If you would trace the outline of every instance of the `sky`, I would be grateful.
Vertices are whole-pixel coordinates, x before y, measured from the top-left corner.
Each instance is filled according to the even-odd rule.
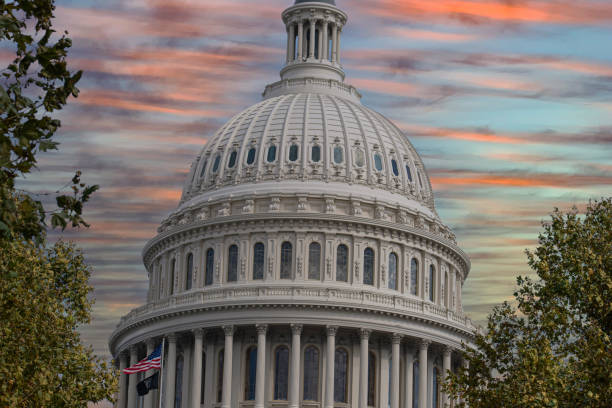
[[[463,290],[464,310],[480,323],[495,304],[511,299],[517,276],[529,274],[524,249],[535,247],[542,222],[555,207],[566,210],[575,205],[583,209],[587,200],[612,194],[612,0],[337,0],[337,5],[349,14],[349,21],[343,32],[341,56],[348,82],[362,91],[364,104],[386,115],[403,129],[424,160],[434,188],[437,210],[472,260],[472,269]],[[55,192],[67,183],[76,169],[82,169],[86,183],[101,185],[84,213],[92,228],[60,234],[81,246],[91,267],[95,301],[92,324],[82,328],[83,339],[100,355],[108,356],[107,340],[120,317],[146,301],[147,276],[141,260],[141,248],[154,236],[163,216],[176,207],[192,160],[217,129],[234,114],[259,101],[265,85],[276,81],[284,61],[286,34],[279,15],[292,0],[57,0],[55,28],[69,31],[74,44],[68,59],[70,68],[84,70],[80,94],[60,115],[63,125],[57,135],[60,151],[42,154],[38,169],[21,184],[31,192]],[[0,42],[0,60],[5,67],[12,50]]]

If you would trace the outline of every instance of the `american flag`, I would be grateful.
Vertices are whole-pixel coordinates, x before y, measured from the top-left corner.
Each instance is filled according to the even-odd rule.
[[[161,369],[161,364],[162,344],[160,344],[151,354],[144,359],[140,361],[128,368],[124,369],[124,374],[132,374],[147,371],[153,369]]]

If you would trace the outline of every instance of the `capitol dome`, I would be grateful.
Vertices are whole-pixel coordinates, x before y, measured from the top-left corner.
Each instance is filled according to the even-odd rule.
[[[139,398],[135,384],[152,373],[121,375],[118,408],[185,408],[358,408],[436,408],[453,404],[440,390],[439,379],[462,363],[457,349],[471,341],[474,327],[462,311],[461,290],[471,263],[435,210],[431,184],[423,162],[405,134],[387,118],[361,104],[361,94],[346,81],[340,60],[340,37],[348,16],[332,1],[297,1],[281,15],[287,27],[286,62],[279,81],[265,87],[262,101],[237,114],[208,139],[191,165],[179,205],[162,220],[157,235],[146,244],[142,255],[149,278],[148,302],[122,318],[110,339],[110,348],[122,370],[150,354],[161,341],[165,344],[161,388]]]

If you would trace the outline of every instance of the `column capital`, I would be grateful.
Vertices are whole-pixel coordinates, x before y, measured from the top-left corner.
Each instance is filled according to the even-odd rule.
[[[146,343],[147,349],[153,349],[155,346],[156,340],[152,338],[151,338],[147,340],[146,339]]]
[[[199,338],[203,338],[206,332],[203,328],[198,328],[193,330],[192,330],[194,337]]]
[[[301,335],[301,334],[303,330],[303,325],[299,324],[291,324],[291,330],[294,335]]]
[[[235,332],[235,326],[231,325],[226,325],[222,327],[225,334],[225,336],[233,336]]]
[[[257,324],[256,326],[256,330],[258,334],[266,334],[268,329],[268,325],[266,324]]]
[[[396,333],[395,332],[392,336],[392,344],[400,344],[403,337],[403,335]]]
[[[447,345],[443,347],[443,353],[445,357],[450,357],[454,348],[450,346]]]
[[[138,344],[133,344],[129,346],[129,350],[130,354],[137,354],[138,350]]]
[[[422,339],[419,344],[419,348],[422,350],[426,350],[428,349],[430,344],[431,344],[431,341],[426,339]]]
[[[338,330],[338,326],[334,326],[328,325],[326,328],[327,336],[336,336]]]
[[[168,333],[166,337],[169,343],[176,343],[178,337],[176,333],[170,333],[169,335]]]
[[[360,329],[360,338],[363,340],[369,340],[370,336],[372,331],[369,329]]]

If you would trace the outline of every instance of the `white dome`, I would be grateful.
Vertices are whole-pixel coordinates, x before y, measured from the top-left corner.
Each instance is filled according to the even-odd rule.
[[[409,141],[393,123],[380,114],[346,98],[322,93],[290,93],[267,99],[239,113],[224,125],[205,146],[193,165],[183,192],[182,205],[190,206],[199,201],[221,194],[228,187],[235,191],[238,185],[249,185],[242,189],[259,190],[266,189],[266,181],[274,181],[274,188],[287,192],[287,188],[296,190],[295,193],[317,189],[322,193],[330,192],[352,194],[359,192],[424,213],[434,218],[431,186],[422,161]]]

